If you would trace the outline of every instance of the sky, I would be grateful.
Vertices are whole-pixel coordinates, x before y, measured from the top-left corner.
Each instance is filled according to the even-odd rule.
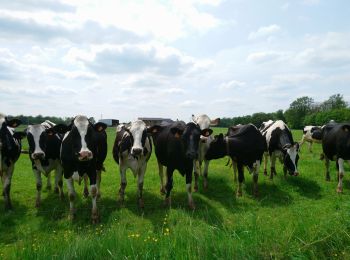
[[[350,0],[263,0],[179,0],[169,1],[157,0],[141,1],[123,0],[13,0],[0,2],[0,112],[10,115],[38,115],[70,117],[80,114],[96,118],[115,118],[126,122],[142,117],[162,117],[190,121],[191,115],[208,114],[211,118],[240,116],[260,112],[272,112],[289,107],[290,103],[299,97],[308,96],[320,102],[337,93],[342,94],[346,101],[350,102]]]

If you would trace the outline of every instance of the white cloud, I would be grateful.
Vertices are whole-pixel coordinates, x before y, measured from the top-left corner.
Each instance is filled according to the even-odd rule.
[[[284,12],[285,11],[289,9],[290,5],[290,4],[291,3],[287,2],[285,3],[281,6],[281,8]]]
[[[285,56],[285,54],[280,52],[274,51],[262,51],[258,52],[254,52],[249,54],[246,60],[249,62],[258,63],[256,64],[262,63],[274,61],[279,60]]]
[[[257,31],[253,32],[250,33],[248,37],[249,40],[255,40],[255,39],[267,37],[275,34],[281,31],[281,27],[275,24],[273,24],[268,26],[262,27],[260,27]]]
[[[318,5],[320,2],[320,0],[302,0],[301,3],[305,5],[313,6],[314,5]]]
[[[224,82],[218,87],[221,90],[225,90],[237,88],[242,87],[246,85],[246,82],[244,82],[236,80],[230,80],[232,81]]]

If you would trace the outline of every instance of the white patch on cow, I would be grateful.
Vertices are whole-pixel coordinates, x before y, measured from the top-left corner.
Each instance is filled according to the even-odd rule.
[[[285,123],[281,120],[278,120],[272,124],[269,128],[262,132],[263,136],[264,134],[267,142],[267,146],[269,147],[270,142],[272,134],[272,133],[275,129],[280,128],[281,130],[285,129],[289,129],[288,128]]]
[[[287,149],[287,153],[288,153],[291,160],[293,164],[295,169],[294,173],[297,173],[298,171],[297,167],[295,163],[296,161],[296,157],[298,153],[296,145],[291,146],[293,147]]]
[[[89,122],[87,117],[82,115],[78,115],[74,120],[74,125],[76,126],[81,138],[81,145],[82,143],[81,151],[79,152],[87,151],[91,152],[88,148],[85,139],[85,137],[87,133]]]
[[[35,148],[33,152],[32,156],[35,154],[39,153],[43,153],[44,155],[44,151],[41,149],[40,144],[40,138],[41,134],[45,131],[45,127],[44,126],[40,124],[35,124],[37,125],[29,125],[27,129],[28,132],[33,136]],[[33,156],[32,158],[34,159]]]
[[[146,124],[141,120],[137,120],[133,122],[132,123],[129,128],[129,130],[133,138],[133,145],[131,149],[132,152],[135,149],[139,149],[143,150],[142,143],[142,137],[143,133],[146,129]]]
[[[72,176],[72,179],[75,181],[80,183],[81,179],[81,178],[77,171],[75,171]]]
[[[209,117],[207,115],[203,114],[204,115],[200,115],[196,117],[194,116],[192,116],[192,119],[194,123],[198,124],[201,130],[208,129],[210,126],[211,121]]]

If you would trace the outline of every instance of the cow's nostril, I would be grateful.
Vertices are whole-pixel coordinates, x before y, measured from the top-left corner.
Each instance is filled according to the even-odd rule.
[[[135,155],[140,155],[142,151],[142,149],[140,148],[133,148],[132,150],[132,154]]]
[[[38,153],[33,153],[32,158],[35,159],[44,159],[45,155],[45,153],[40,152]]]

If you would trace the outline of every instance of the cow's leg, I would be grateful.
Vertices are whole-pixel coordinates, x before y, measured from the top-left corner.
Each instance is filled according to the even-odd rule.
[[[171,206],[171,199],[170,194],[173,187],[173,173],[174,169],[167,167],[167,177],[166,188],[165,205],[167,206]]]
[[[267,167],[268,157],[268,153],[265,152],[263,155],[264,159],[264,175],[267,176]]]
[[[325,161],[325,166],[326,170],[325,175],[325,179],[326,181],[330,181],[330,175],[329,170],[330,162],[328,157],[326,155],[324,159]]]
[[[166,191],[165,190],[164,179],[163,181],[164,177],[163,170],[163,165],[157,160],[159,172],[160,182],[160,192],[162,195],[165,194]]]
[[[33,170],[36,180],[36,184],[37,194],[36,198],[35,207],[39,208],[41,201],[41,195],[42,183],[41,172],[39,170],[35,169]]]
[[[253,195],[256,197],[258,197],[258,178],[260,166],[260,161],[258,160],[254,163],[253,168]]]
[[[270,155],[271,161],[271,166],[270,179],[272,180],[274,175],[276,175],[275,165],[276,163],[276,156],[275,152],[272,152],[271,157]]]
[[[97,205],[97,190],[96,183],[92,184],[93,182],[91,176],[90,177],[90,189],[92,200],[92,216],[91,214],[92,223],[95,224],[99,222],[99,215]]]
[[[338,182],[337,191],[338,193],[342,193],[343,191],[343,181],[344,171],[345,173],[344,168],[344,160],[341,158],[340,157],[337,161],[339,170],[338,171]]]
[[[232,161],[232,165],[234,176],[234,183],[237,183],[237,164],[234,160],[230,160]]]
[[[12,177],[14,169],[14,165],[12,162],[11,165],[5,170],[7,171],[2,171],[3,192],[3,193],[5,204],[5,210],[10,210],[12,209],[12,205],[10,196],[11,184]]]
[[[74,201],[76,196],[76,193],[74,187],[74,182],[72,177],[70,177],[69,179],[68,177],[66,184],[67,182],[68,193],[70,204],[70,212],[69,217],[72,221],[74,219],[76,212],[74,205]]]
[[[199,173],[200,172],[199,161],[197,160],[193,160],[193,168],[195,180],[194,189],[195,193],[196,192],[198,191]]]
[[[51,190],[52,189],[51,180],[51,173],[50,171],[47,175],[47,184],[46,188],[47,190]]]
[[[203,176],[204,176],[203,180],[203,184],[204,190],[207,190],[208,188],[208,170],[209,162],[210,162],[209,160],[205,160],[204,163],[204,167]]]
[[[310,153],[312,153],[312,145],[313,143],[312,142],[308,142],[309,150]]]
[[[192,197],[192,173],[191,171],[187,171],[186,174],[186,189],[188,196],[188,204],[190,209],[193,210],[195,209],[195,205]]]
[[[63,201],[64,196],[63,187],[63,181],[62,177],[63,169],[61,165],[60,164],[56,167],[55,174],[55,193],[56,191],[56,187],[58,190],[59,196]]]
[[[97,198],[98,200],[101,196],[101,192],[100,188],[101,182],[101,178],[102,174],[101,176],[102,171],[100,170],[98,170],[97,173],[96,180],[97,194]]]
[[[123,167],[121,164],[120,167],[120,172],[121,180],[119,192],[119,199],[122,204],[124,201],[125,189],[127,185],[126,171],[126,167]]]
[[[144,208],[143,191],[144,175],[146,171],[146,162],[139,171],[138,174],[138,203],[140,208]]]
[[[236,194],[237,197],[241,197],[242,195],[242,185],[244,181],[244,174],[243,165],[241,163],[237,162],[238,176],[238,188]]]
[[[87,174],[84,174],[83,179],[84,177],[84,186],[83,195],[86,199],[89,195],[88,184],[88,178],[89,178]]]

